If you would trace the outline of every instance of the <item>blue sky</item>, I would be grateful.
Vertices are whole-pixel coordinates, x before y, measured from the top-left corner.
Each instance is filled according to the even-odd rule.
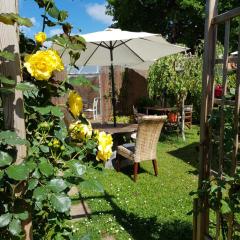
[[[66,20],[70,22],[74,27],[73,33],[78,33],[78,29],[80,28],[82,34],[103,30],[111,25],[112,21],[112,17],[105,15],[105,9],[106,1],[102,0],[55,0],[56,4],[59,9],[68,11],[70,17]],[[42,25],[42,21],[41,14],[43,14],[43,9],[39,9],[36,3],[32,0],[20,0],[19,12],[21,16],[30,18],[33,22],[34,26],[28,29],[28,28],[23,27],[22,31],[28,36],[31,37],[37,32],[41,31]],[[60,26],[52,28],[46,28],[46,32],[49,36],[60,33],[62,32]]]

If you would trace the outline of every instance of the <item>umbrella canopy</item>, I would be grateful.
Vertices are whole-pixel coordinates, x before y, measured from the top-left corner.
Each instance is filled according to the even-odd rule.
[[[77,66],[94,65],[104,66],[117,65],[136,65],[143,62],[150,61],[169,55],[184,51],[186,50],[186,48],[174,45],[169,43],[163,38],[158,34],[153,34],[145,32],[135,32],[123,31],[119,29],[112,29],[110,28],[103,31],[96,32],[82,35],[86,41],[86,50],[81,53],[81,57],[76,63]],[[66,53],[63,57],[64,63],[69,63],[70,61],[69,57]],[[113,59],[111,62],[110,53],[111,48],[112,50]]]
[[[161,35],[144,32],[135,32],[123,31],[119,29],[112,29],[110,28],[103,31],[86,34],[82,35],[86,41],[86,50],[81,53],[81,57],[79,59],[76,63],[77,66],[93,65],[106,66],[111,66],[112,90],[112,99],[114,122],[114,126],[116,126],[116,105],[114,81],[114,72],[113,65],[135,65],[140,64],[146,62],[152,62],[156,59],[169,55],[184,51],[187,49],[185,48],[168,43]],[[70,64],[69,54],[63,54],[63,58],[64,64]],[[54,46],[54,48],[61,52],[64,50],[58,47],[59,46]]]

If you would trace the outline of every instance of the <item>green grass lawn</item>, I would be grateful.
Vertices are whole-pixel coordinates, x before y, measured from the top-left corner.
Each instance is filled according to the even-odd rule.
[[[168,240],[185,240],[192,239],[192,216],[186,215],[192,208],[192,199],[189,195],[189,192],[196,189],[197,185],[197,172],[196,172],[198,156],[197,146],[199,138],[197,133],[199,129],[197,126],[193,126],[191,130],[187,130],[186,135],[186,142],[183,142],[180,137],[162,135],[158,145],[158,163],[159,175],[155,178],[152,164],[150,161],[141,163],[140,171],[138,175],[138,179],[135,184],[131,178],[132,172],[132,166],[119,173],[114,170],[105,169],[102,171],[92,169],[88,172],[86,177],[96,179],[103,185],[105,192],[101,193],[84,190],[81,193],[83,198],[87,203],[92,211],[89,219],[85,218],[81,219],[73,224],[76,235],[80,239],[84,234],[89,233],[90,239],[108,239],[107,236],[113,236],[113,239],[126,240],[130,239],[149,240],[153,239]]]

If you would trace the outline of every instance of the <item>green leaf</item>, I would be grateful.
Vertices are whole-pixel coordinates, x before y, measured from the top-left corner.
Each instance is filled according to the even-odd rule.
[[[28,183],[28,190],[32,190],[37,187],[38,183],[38,180],[36,179],[31,179]]]
[[[37,169],[33,172],[32,176],[37,179],[38,179],[42,176],[41,175],[38,169]]]
[[[52,27],[56,26],[57,24],[57,23],[52,21],[48,19],[49,20],[45,20],[47,21],[45,22],[47,26]]]
[[[54,178],[56,179],[52,179],[49,183],[48,186],[53,192],[58,193],[66,189],[67,188],[67,184],[66,183],[63,179],[58,178]]]
[[[5,94],[6,95],[11,94],[15,92],[15,89],[13,88],[0,87],[0,92],[1,94]]]
[[[8,13],[1,13],[0,16],[0,22],[1,22],[8,25],[14,25],[16,21],[15,20],[13,16],[14,15],[12,15]]]
[[[69,78],[69,80],[68,80],[71,85],[75,86],[79,86],[90,87],[94,90],[98,90],[98,86],[97,88],[95,85],[94,86],[90,80],[83,76],[79,76],[74,78]]]
[[[31,27],[33,26],[33,24],[30,19],[26,18],[23,18],[18,16],[17,19],[17,23],[22,26]]]
[[[63,35],[64,36],[60,36],[56,35],[52,37],[47,39],[47,41],[51,41],[60,46],[65,47],[66,47],[69,42],[68,38]]]
[[[1,141],[6,144],[13,145],[22,145],[29,144],[27,140],[23,139],[22,139],[16,134],[17,133],[12,131],[6,130],[8,131],[1,131],[0,134],[0,141]]]
[[[44,153],[48,153],[49,151],[49,147],[44,145],[40,145],[39,147],[42,152]]]
[[[235,95],[236,90],[234,89],[236,88],[230,88],[230,91],[229,91],[231,95]]]
[[[216,192],[219,188],[218,185],[212,185],[211,188],[210,192],[212,193]]]
[[[12,235],[17,236],[21,233],[22,229],[21,225],[21,221],[18,219],[13,219],[9,225],[9,231],[10,231]]]
[[[67,136],[67,131],[64,130],[66,129],[61,129],[60,131],[56,131],[55,129],[54,134],[54,136],[63,142],[64,142],[64,141]]]
[[[29,148],[29,153],[28,151],[29,156],[34,155],[38,155],[39,153],[39,147],[35,146]]]
[[[48,8],[47,11],[49,15],[53,18],[58,19],[60,12],[56,6],[57,5],[53,4],[52,7]]]
[[[22,220],[22,221],[27,219],[29,215],[27,211],[23,211],[25,212],[14,214],[15,219],[16,218]]]
[[[58,117],[62,117],[63,116],[63,112],[62,112],[60,107],[56,106],[52,106],[51,108],[51,112],[54,116]]]
[[[48,177],[52,175],[53,173],[53,168],[52,164],[47,161],[47,159],[43,158],[41,158],[40,161],[39,168],[42,174],[43,174]]]
[[[37,165],[34,160],[31,160],[27,162],[26,163],[27,168],[28,166],[29,172],[31,172],[36,169]]]
[[[11,85],[15,85],[16,81],[12,79],[10,79],[0,74],[0,82],[3,84]]]
[[[35,204],[35,209],[38,210],[42,210],[43,205],[41,201],[36,201]]]
[[[75,51],[79,51],[84,49],[85,48],[82,44],[74,43],[69,43],[68,45],[68,49],[69,48]],[[70,53],[69,51],[69,54],[77,60],[80,56],[80,52],[72,52]]]
[[[38,112],[43,115],[45,115],[49,113],[50,113],[51,109],[52,106],[48,106],[44,107],[34,107],[34,110]]]
[[[225,200],[221,200],[221,212],[224,214],[230,213],[231,211],[231,209],[229,205]]]
[[[13,159],[11,155],[10,155],[6,152],[0,151],[0,167],[8,166],[12,163]]]
[[[68,12],[63,10],[59,12],[58,20],[61,22],[65,21],[68,16]]]
[[[42,187],[37,187],[33,192],[33,198],[34,198],[38,201],[40,202],[46,199],[47,199],[48,193],[48,189],[47,191],[46,187],[40,186]]]
[[[4,175],[4,171],[2,170],[0,170],[0,181],[2,179]]]
[[[0,218],[0,228],[7,226],[10,222],[12,218],[12,214],[8,213],[1,215]]]
[[[26,82],[24,83],[18,83],[15,88],[16,89],[22,91],[29,91],[36,90],[37,88],[34,84]]]
[[[4,58],[6,60],[10,61],[14,61],[15,60],[15,56],[14,53],[7,51],[1,51],[0,49],[0,57]]]
[[[64,177],[70,177],[68,176],[73,175],[77,177],[81,177],[86,171],[86,166],[81,164],[77,161],[76,160],[72,160],[72,161],[67,162],[67,166],[68,166],[70,171],[65,171],[64,173]]]
[[[73,166],[73,168],[72,168],[76,174],[78,176],[82,176],[86,171],[86,166],[79,163],[74,163]]]
[[[9,178],[13,179],[18,181],[25,180],[29,177],[29,170],[27,166],[23,164],[19,165],[13,165],[9,166],[6,170],[6,174],[7,174]]]
[[[20,24],[18,25],[23,25],[29,27],[31,27],[33,25],[30,19],[27,18],[23,18],[18,15],[19,14],[11,13],[1,13],[0,16],[0,22],[1,22],[8,25],[14,25],[16,23]]]
[[[86,180],[82,182],[79,184],[80,188],[84,188],[89,190],[103,193],[104,192],[104,188],[103,187],[97,180],[92,180],[92,179],[90,180]]]
[[[57,194],[53,194],[52,196],[51,194],[50,201],[55,210],[59,212],[66,212],[70,210],[71,204],[71,200],[68,196],[64,195]]]

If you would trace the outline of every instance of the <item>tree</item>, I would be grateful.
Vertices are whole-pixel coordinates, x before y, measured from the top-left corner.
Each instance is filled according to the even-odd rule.
[[[184,107],[185,101],[189,93],[197,98],[199,97],[201,90],[201,84],[202,60],[201,56],[188,56],[181,54],[177,54],[165,57],[160,59],[155,63],[151,67],[149,73],[148,82],[148,86],[149,96],[153,98],[160,96],[166,91],[167,95],[173,97],[178,110],[182,112],[181,130],[182,132],[183,140],[185,140],[184,127]]]
[[[156,33],[161,33],[169,41],[173,43],[183,43],[192,48],[194,47],[198,40],[203,39],[204,31],[205,5],[205,1],[201,0],[168,0],[164,1],[154,0],[108,0],[107,11],[108,14],[113,16],[116,23],[114,23],[113,27],[118,27],[124,30],[135,31],[144,31]],[[239,6],[239,0],[219,0],[219,13],[226,11]],[[231,23],[232,29],[231,33],[232,49],[233,51],[237,45],[237,36],[238,20],[233,20]],[[223,29],[220,29],[219,40],[223,39]]]

